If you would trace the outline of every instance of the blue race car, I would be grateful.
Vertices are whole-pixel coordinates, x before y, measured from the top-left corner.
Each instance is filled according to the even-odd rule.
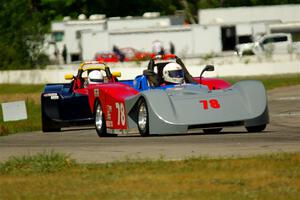
[[[88,84],[88,75],[93,71],[103,75],[104,82],[111,83],[117,82],[117,77],[119,77],[121,73],[117,72],[111,73],[109,67],[104,63],[96,61],[89,62],[85,62],[80,65],[76,76],[69,74],[65,75],[65,79],[70,81],[70,83],[47,84],[44,89],[43,93],[41,95],[42,132],[49,132],[60,131],[62,127],[85,125],[89,124],[93,124],[94,120],[94,116],[91,112],[89,107],[88,96],[88,88],[92,86]]]

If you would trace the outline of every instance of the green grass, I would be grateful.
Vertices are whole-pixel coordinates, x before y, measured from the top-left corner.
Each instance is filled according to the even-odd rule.
[[[258,80],[262,81],[264,85],[267,90],[273,89],[275,88],[288,86],[300,84],[300,74],[284,74],[286,75],[282,75],[264,76],[258,76],[240,77],[225,77],[224,79],[233,84],[234,83],[241,80]]]
[[[70,157],[69,156],[51,151],[52,152],[46,152],[37,154],[33,156],[12,157],[7,161],[1,164],[0,165],[0,174],[11,174],[9,175],[24,174],[49,173],[58,172],[65,169],[70,167],[76,164],[74,160],[70,159]]]
[[[26,84],[23,85],[19,84],[0,84],[0,95],[4,94],[4,95],[20,93],[24,94],[35,93],[41,93],[43,91],[44,85],[40,85]]]
[[[28,85],[6,84],[0,85],[0,103],[18,100],[25,100],[27,108],[28,115],[28,119],[14,122],[3,122],[2,114],[2,110],[0,106],[0,136],[14,133],[34,131],[41,130],[41,126],[40,95],[43,89],[44,85]],[[264,84],[267,90],[273,89],[274,88],[287,86],[300,84],[300,74],[290,74],[286,75],[267,76],[245,77],[228,77],[224,78],[231,83],[234,83],[240,80],[250,79],[261,80]]]
[[[77,164],[64,155],[52,153],[52,156],[46,153],[31,157],[13,158],[0,165],[0,196],[4,199],[173,199],[231,199],[235,200],[252,199],[300,199],[300,153],[285,153],[251,157],[247,158],[221,158],[217,159],[199,158],[192,158],[180,161],[165,161],[161,160],[153,161],[145,160],[108,163],[104,164]]]

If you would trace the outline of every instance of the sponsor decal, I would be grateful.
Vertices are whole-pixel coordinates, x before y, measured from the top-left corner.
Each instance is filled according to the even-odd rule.
[[[45,97],[50,97],[51,100],[55,100],[59,99],[59,97],[57,93],[47,93],[42,95]]]
[[[111,117],[112,107],[111,105],[107,105],[107,116],[106,114],[107,118],[107,121],[111,121]]]
[[[111,121],[106,121],[106,125],[108,128],[113,127],[113,122]]]
[[[53,100],[58,100],[59,98],[59,96],[51,96],[50,99]]]

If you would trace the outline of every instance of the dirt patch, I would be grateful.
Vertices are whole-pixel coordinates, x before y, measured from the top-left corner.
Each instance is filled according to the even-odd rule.
[[[40,93],[29,93],[25,94],[19,93],[17,94],[1,94],[0,97],[0,103],[7,102],[17,101],[26,100],[30,100],[37,104],[40,104]]]

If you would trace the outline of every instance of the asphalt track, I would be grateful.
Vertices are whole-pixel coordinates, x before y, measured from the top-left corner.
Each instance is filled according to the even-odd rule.
[[[187,158],[195,156],[230,157],[256,155],[267,153],[282,152],[300,152],[300,85],[283,88],[275,89],[268,92],[270,117],[271,121],[269,125],[265,131],[261,133],[247,133],[243,127],[233,128],[226,128],[219,134],[204,134],[201,130],[191,133],[180,135],[169,135],[145,137],[141,137],[136,134],[125,135],[121,134],[116,137],[99,138],[92,127],[66,129],[61,132],[44,134],[40,132],[36,132],[12,135],[0,137],[0,162],[7,160],[10,156],[31,155],[41,152],[47,152],[51,151],[69,154],[73,158],[82,163],[120,161],[128,159],[159,159],[174,160]]]

